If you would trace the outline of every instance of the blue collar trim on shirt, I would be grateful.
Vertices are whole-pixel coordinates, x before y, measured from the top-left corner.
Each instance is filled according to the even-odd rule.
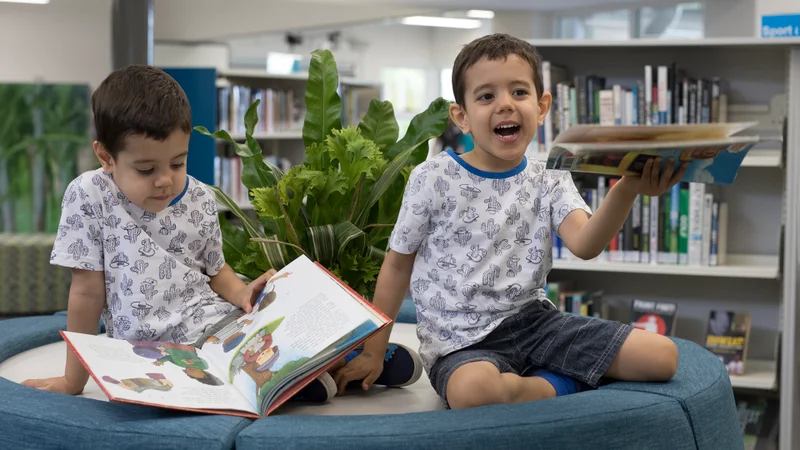
[[[168,206],[172,206],[179,202],[182,198],[188,189],[189,179],[188,174],[186,177],[186,182],[183,190]]]
[[[460,155],[457,154],[451,149],[446,150],[450,156],[464,168],[477,176],[490,179],[501,179],[514,176],[523,171],[527,165],[527,157],[524,157],[520,163],[515,168],[502,172],[489,172],[478,169],[472,166],[462,159]]]

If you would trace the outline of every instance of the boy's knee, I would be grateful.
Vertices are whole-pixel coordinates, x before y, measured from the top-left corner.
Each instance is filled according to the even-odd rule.
[[[447,384],[447,401],[451,409],[458,409],[483,406],[496,403],[503,403],[502,393],[499,370],[490,362],[482,362],[469,363],[457,369],[451,376]]]
[[[677,371],[679,358],[677,346],[671,339],[664,337],[663,339],[659,339],[655,349],[653,349],[653,357],[652,366],[654,373],[654,377],[660,380],[668,381],[674,376]]]

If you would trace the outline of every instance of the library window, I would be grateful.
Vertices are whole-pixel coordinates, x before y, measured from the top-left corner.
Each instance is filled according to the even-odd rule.
[[[701,2],[686,2],[663,7],[646,7],[632,8],[570,16],[560,16],[555,19],[555,38],[562,39],[623,40],[640,38],[661,39],[698,39],[704,37],[704,10]]]

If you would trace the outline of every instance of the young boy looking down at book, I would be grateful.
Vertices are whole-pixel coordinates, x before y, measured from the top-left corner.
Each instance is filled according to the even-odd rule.
[[[170,342],[201,347],[213,333],[249,311],[274,270],[246,285],[225,262],[215,196],[210,188],[187,174],[186,166],[192,123],[190,104],[180,85],[165,72],[149,66],[132,66],[112,72],[100,85],[91,98],[97,137],[93,149],[102,167],[82,174],[68,185],[62,203],[62,215],[50,263],[72,268],[72,278],[68,303],[67,331],[96,334],[99,319],[103,319],[108,337],[125,340]],[[26,380],[23,384],[36,388],[75,395],[83,391],[90,375],[72,352],[68,351],[64,377]],[[326,372],[294,397],[312,401],[325,401],[335,394],[336,385]]]
[[[585,260],[597,257],[624,224],[637,195],[657,196],[666,192],[680,180],[686,168],[670,161],[663,173],[658,173],[658,166],[649,162],[642,177],[623,177],[609,192],[601,206],[592,214],[567,172],[549,170],[537,160],[524,154],[551,106],[551,94],[543,92],[539,55],[530,44],[501,33],[477,39],[463,48],[454,63],[453,86],[457,101],[451,107],[451,117],[464,133],[471,133],[475,143],[474,151],[461,155],[446,151],[417,166],[409,178],[390,245],[377,282],[374,304],[392,318],[397,316],[406,290],[411,289],[417,312],[420,355],[432,386],[451,409],[493,404],[523,402],[573,393],[585,387],[597,388],[602,376],[618,380],[667,381],[676,373],[678,358],[676,345],[666,337],[634,329],[628,324],[562,313],[547,299],[543,288],[552,265],[552,232],[557,232],[572,253]],[[361,379],[364,390],[383,371],[380,360],[366,356],[383,352],[391,330],[387,329],[366,342],[364,353],[351,361],[334,376],[339,386]]]

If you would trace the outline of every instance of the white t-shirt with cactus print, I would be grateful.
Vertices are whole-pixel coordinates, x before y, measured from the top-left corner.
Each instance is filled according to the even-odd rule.
[[[501,173],[484,172],[471,166],[452,151],[445,151],[417,166],[410,175],[397,221],[390,239],[390,248],[404,254],[417,252],[412,273],[410,289],[417,309],[417,333],[421,343],[420,354],[427,371],[439,357],[478,342],[501,323],[531,301],[546,299],[544,288],[552,263],[552,234],[568,214],[578,208],[592,214],[568,172],[547,170],[543,163],[528,157],[514,169]]]
[[[235,308],[210,288],[209,277],[218,273],[224,265],[221,234],[217,216],[217,206],[213,191],[189,175],[184,192],[159,214],[146,211],[131,203],[114,182],[111,176],[100,169],[82,173],[68,185],[62,203],[62,214],[51,258],[51,264],[105,273],[106,300],[102,313],[107,335],[117,339],[194,343],[206,327],[216,322]]]

